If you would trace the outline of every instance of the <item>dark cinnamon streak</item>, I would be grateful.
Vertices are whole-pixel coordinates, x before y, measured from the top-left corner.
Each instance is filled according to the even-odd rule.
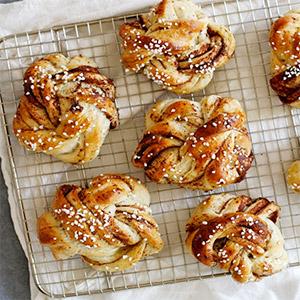
[[[274,91],[276,91],[280,98],[280,99],[283,103],[290,104],[300,99],[300,85],[296,83],[298,82],[296,80],[300,75],[300,64],[296,65],[289,68],[287,70],[280,73],[273,77],[270,81],[271,86]],[[298,70],[294,71],[292,70],[296,68]]]

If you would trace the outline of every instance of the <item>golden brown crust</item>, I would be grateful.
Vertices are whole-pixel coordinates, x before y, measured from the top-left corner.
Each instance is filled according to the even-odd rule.
[[[142,71],[146,75],[157,83],[170,90],[176,93],[191,93],[204,88],[211,80],[215,69],[221,67],[230,59],[234,52],[235,48],[235,41],[233,36],[227,28],[208,21],[207,17],[203,14],[201,8],[188,0],[181,1],[164,0],[148,14],[142,16],[139,21],[123,24],[120,28],[120,35],[123,40],[123,44],[124,50],[122,56],[123,63],[126,68],[136,72]]]
[[[128,176],[115,174],[99,175],[91,181],[90,188],[84,188],[74,185],[63,185],[58,189],[50,210],[38,218],[37,229],[40,242],[45,245],[49,246],[55,258],[60,259],[80,254],[86,262],[98,270],[120,271],[128,268],[144,257],[158,252],[162,249],[163,245],[158,229],[158,225],[151,215],[149,208],[150,196],[145,187],[137,180]]]
[[[115,103],[115,88],[112,81],[101,74],[94,63],[85,57],[79,56],[68,58],[61,54],[52,54],[35,61],[26,71],[24,77],[24,96],[22,96],[13,122],[13,130],[20,143],[28,149],[33,151],[46,153],[66,162],[81,163],[94,159],[97,155],[109,129],[118,126],[118,115]]]
[[[269,38],[272,49],[271,58],[272,77],[270,81],[271,86],[277,93],[282,102],[295,107],[300,107],[300,10],[291,11],[282,17],[276,20],[272,26],[270,33],[270,38]]]
[[[287,183],[290,189],[296,193],[300,193],[300,160],[296,161],[294,161],[289,167],[287,173],[286,180],[287,178]]]
[[[222,194],[210,197],[202,202],[196,209],[187,223],[186,229],[188,234],[186,241],[186,245],[194,256],[205,265],[212,266],[216,265],[225,270],[231,272],[234,279],[240,282],[244,282],[257,280],[264,276],[270,275],[283,269],[287,264],[287,254],[283,246],[284,242],[281,234],[278,228],[275,224],[279,217],[280,208],[274,203],[265,198],[261,198],[254,200],[246,196],[236,196],[228,194]]]
[[[241,181],[250,167],[253,159],[251,140],[245,127],[246,116],[238,101],[230,98],[224,98],[217,96],[210,96],[197,102],[181,99],[168,100],[156,103],[148,112],[146,116],[146,128],[143,138],[139,143],[132,159],[133,163],[136,167],[143,168],[150,179],[159,183],[177,184],[183,187],[194,189],[210,190]]]

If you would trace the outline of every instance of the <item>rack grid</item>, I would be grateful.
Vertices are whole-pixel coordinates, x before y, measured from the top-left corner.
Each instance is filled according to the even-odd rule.
[[[240,100],[248,116],[248,127],[251,135],[255,157],[255,161],[245,180],[240,183],[208,193],[186,190],[168,185],[158,185],[148,180],[142,171],[133,167],[130,162],[130,158],[143,132],[145,113],[154,100],[171,96],[141,74],[125,73],[120,62],[120,42],[118,31],[120,24],[137,19],[138,13],[129,15],[55,27],[48,29],[7,36],[0,41],[0,66],[1,114],[17,199],[20,209],[31,269],[38,288],[44,293],[53,297],[60,297],[109,292],[113,291],[172,283],[225,275],[222,271],[203,266],[188,254],[184,246],[185,234],[185,223],[194,207],[208,195],[221,192],[244,193],[254,197],[262,196],[275,200],[282,208],[280,227],[285,239],[289,260],[289,266],[298,266],[300,262],[300,206],[299,197],[287,189],[284,175],[289,164],[300,157],[300,110],[293,110],[283,105],[269,86],[270,72],[269,68],[270,50],[268,43],[268,32],[273,21],[288,10],[300,8],[298,0],[223,0],[202,3],[203,10],[216,22],[227,25],[234,34],[237,44],[235,56],[225,67],[215,72],[214,79],[206,89],[199,93],[187,96],[191,99],[198,100],[204,95],[216,94],[230,96]],[[113,273],[98,272],[85,265],[78,256],[58,262],[53,258],[49,249],[40,245],[36,233],[36,218],[49,207],[58,186],[64,183],[76,183],[85,186],[95,175],[106,172],[126,173],[142,179],[151,193],[153,215],[159,224],[165,246],[159,254],[145,259],[128,271]],[[117,87],[117,105],[122,126],[110,132],[99,156],[95,160],[80,167],[66,164],[46,155],[28,152],[19,145],[12,132],[12,119],[23,91],[22,78],[27,66],[42,55],[59,52],[70,56],[82,54],[93,58],[99,66],[102,73],[114,80]]]

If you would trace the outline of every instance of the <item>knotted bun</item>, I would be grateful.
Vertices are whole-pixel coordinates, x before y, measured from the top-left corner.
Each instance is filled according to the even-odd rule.
[[[76,56],[70,59],[61,54],[52,54],[35,61],[26,71],[24,77],[24,90],[25,94],[21,99],[13,123],[13,130],[19,141],[26,149],[51,155],[63,161],[71,163],[82,163],[92,160],[97,156],[107,134],[110,128],[115,128],[119,123],[117,110],[115,104],[115,88],[112,81],[100,73],[94,62],[84,56]]]
[[[284,248],[284,241],[279,229],[275,224],[279,217],[280,208],[274,203],[264,198],[259,198],[254,200],[246,196],[236,196],[228,194],[221,194],[212,196],[205,200],[197,207],[188,221],[186,229],[188,235],[186,240],[186,244],[191,253],[202,263],[208,266],[217,266],[231,273],[234,279],[240,282],[254,281],[280,271],[287,266],[288,260],[287,254]]]
[[[129,268],[144,257],[159,252],[164,246],[158,230],[158,225],[151,215],[149,207],[150,201],[150,196],[146,188],[137,180],[128,176],[112,174],[95,177],[90,184],[90,188],[84,188],[74,185],[63,185],[58,189],[50,210],[39,217],[37,227],[39,239],[42,244],[48,246],[56,259],[64,259],[78,254],[82,256],[83,260],[97,270],[106,271],[120,271]]]
[[[235,99],[216,96],[204,97],[200,102],[178,99],[167,100],[156,103],[146,114],[146,128],[144,134],[135,151],[132,161],[136,167],[144,168],[147,176],[152,180],[159,183],[176,184],[186,188],[206,190],[212,190],[230,184],[241,181],[250,167],[253,159],[252,146],[249,135],[245,126],[246,116],[239,102]]]
[[[300,10],[297,10],[289,12],[274,22],[270,32],[270,43],[272,48],[271,57],[271,65],[272,77],[270,81],[271,86],[273,89],[278,94],[281,101],[294,107],[300,108]]]
[[[292,190],[297,193],[300,193],[300,160],[293,162],[289,167],[288,169],[286,179],[287,177],[287,183],[291,190]]]
[[[235,41],[231,32],[225,27],[211,22],[203,13],[200,7],[188,0],[163,0],[148,14],[142,15],[139,21],[123,24],[120,28],[120,35],[123,40],[123,49],[122,60],[125,68],[137,72],[141,71],[151,79],[165,88],[176,93],[186,94],[198,91],[204,88],[211,81],[215,69],[221,67],[230,59],[234,52],[235,48]]]

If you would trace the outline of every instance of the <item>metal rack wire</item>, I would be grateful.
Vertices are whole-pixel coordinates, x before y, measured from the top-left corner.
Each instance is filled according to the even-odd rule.
[[[43,293],[56,297],[89,294],[164,284],[224,275],[223,272],[200,265],[187,252],[184,246],[185,232],[185,223],[192,210],[208,193],[184,190],[173,186],[158,185],[149,181],[140,170],[135,169],[130,162],[130,158],[143,131],[145,112],[154,99],[168,96],[157,85],[147,80],[144,76],[131,73],[125,74],[120,62],[120,41],[118,35],[118,28],[121,23],[138,18],[136,13],[132,15],[61,26],[35,32],[28,32],[5,37],[0,44],[0,61],[1,117],[6,136],[7,149],[11,164],[15,187],[28,248],[29,259],[36,284]],[[300,8],[297,0],[227,0],[202,4],[203,10],[217,22],[225,24],[234,32],[237,43],[236,55],[223,69],[216,71],[213,82],[202,92],[189,97],[198,100],[202,94],[214,94],[227,95],[240,99],[248,115],[248,126],[251,134],[256,161],[243,182],[212,192],[217,193],[223,191],[249,194],[253,197],[262,196],[275,199],[282,209],[282,214],[280,226],[284,236],[291,266],[300,265],[300,203],[296,196],[287,189],[284,176],[287,166],[294,160],[300,157],[299,135],[300,131],[300,111],[294,110],[282,105],[268,84],[269,78],[269,59],[268,32],[272,21],[290,9]],[[84,185],[95,175],[106,172],[126,173],[138,177],[145,182],[151,193],[153,213],[159,224],[165,246],[162,252],[156,256],[147,258],[128,271],[114,274],[96,272],[81,262],[79,256],[62,261],[55,261],[48,249],[41,246],[37,239],[35,227],[36,219],[50,204],[57,187],[63,183],[76,183]],[[12,133],[12,121],[19,99],[23,92],[22,81],[23,74],[29,64],[38,57],[53,52],[62,52],[71,56],[79,53],[92,57],[98,64],[104,74],[114,79],[118,94],[117,104],[121,120],[121,126],[109,134],[98,158],[92,162],[80,167],[65,164],[46,155],[27,152],[18,143]]]

